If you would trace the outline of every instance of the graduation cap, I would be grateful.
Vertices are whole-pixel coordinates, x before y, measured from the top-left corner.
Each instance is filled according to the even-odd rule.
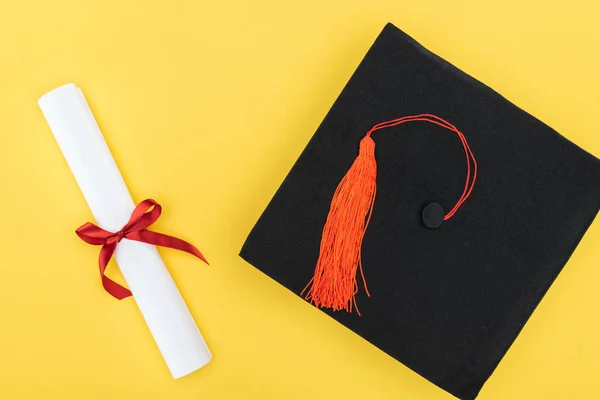
[[[366,55],[251,232],[240,253],[243,259],[424,377],[462,400],[475,398],[577,246],[600,208],[600,161],[478,81],[432,53],[389,23]]]

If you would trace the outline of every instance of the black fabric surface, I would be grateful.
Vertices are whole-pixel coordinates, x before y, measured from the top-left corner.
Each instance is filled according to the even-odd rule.
[[[321,234],[334,190],[356,157],[360,139],[376,123],[408,115],[432,113],[452,123],[465,134],[480,167],[474,191],[455,216],[434,230],[423,226],[422,208],[434,201],[449,211],[462,193],[466,171],[464,150],[454,133],[424,122],[414,122],[374,133],[378,166],[377,193],[373,214],[362,247],[363,265],[371,297],[366,296],[360,280],[357,301],[361,314],[323,311],[435,384],[462,399],[474,399],[576,247],[600,208],[600,161],[485,86],[427,50],[389,23],[367,54],[248,237],[240,254],[244,259],[298,295],[312,277],[319,252]]]

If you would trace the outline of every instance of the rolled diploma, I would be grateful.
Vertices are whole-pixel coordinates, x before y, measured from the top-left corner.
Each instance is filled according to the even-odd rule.
[[[49,92],[40,98],[38,103],[98,225],[103,229],[113,232],[120,230],[129,219],[135,206],[130,194],[81,90],[73,84],[66,84]],[[212,356],[196,324],[156,248],[152,245],[124,239],[118,244],[115,254],[115,259],[152,334],[174,378],[179,378],[206,365]]]

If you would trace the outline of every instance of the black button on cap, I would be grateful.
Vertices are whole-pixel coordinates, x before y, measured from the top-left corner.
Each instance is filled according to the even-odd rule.
[[[424,207],[422,212],[422,216],[423,224],[428,228],[435,229],[442,225],[444,221],[444,217],[445,215],[444,210],[440,204],[436,203],[431,203]]]

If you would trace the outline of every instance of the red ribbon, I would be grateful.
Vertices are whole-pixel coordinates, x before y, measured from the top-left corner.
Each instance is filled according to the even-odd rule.
[[[206,260],[197,248],[186,241],[170,236],[145,229],[155,222],[161,216],[162,208],[155,200],[147,199],[137,205],[129,220],[119,232],[109,232],[89,222],[83,225],[76,230],[77,235],[88,244],[102,246],[99,256],[99,267],[103,287],[111,295],[120,300],[131,296],[130,290],[113,281],[104,274],[110,260],[116,249],[118,243],[124,238],[154,245],[176,249],[192,254],[208,264]]]

